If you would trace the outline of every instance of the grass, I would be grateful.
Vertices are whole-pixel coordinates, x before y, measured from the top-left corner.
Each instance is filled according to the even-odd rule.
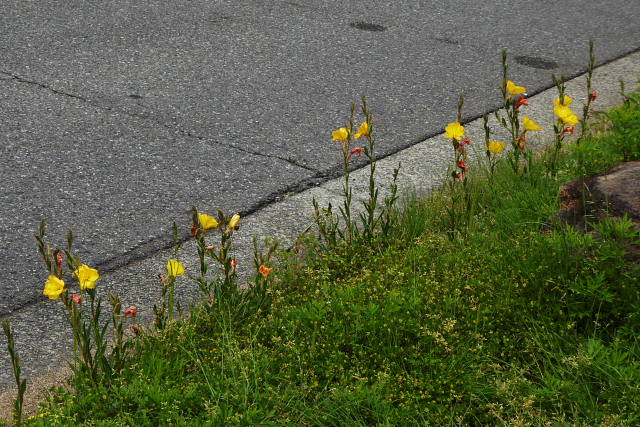
[[[395,214],[390,231],[364,243],[355,239],[349,244],[328,245],[311,238],[292,251],[279,253],[280,261],[264,287],[231,304],[213,300],[192,309],[190,320],[169,322],[163,330],[140,335],[134,342],[134,352],[111,382],[95,385],[78,375],[70,381],[74,392],[57,389],[41,404],[40,415],[26,420],[27,425],[85,426],[326,425],[477,425],[578,425],[640,425],[640,324],[639,263],[628,254],[631,245],[640,245],[640,235],[629,219],[611,218],[592,224],[590,232],[582,232],[557,220],[559,184],[599,172],[620,161],[640,159],[640,96],[631,94],[625,104],[603,115],[598,132],[560,152],[556,174],[547,173],[545,152],[534,159],[527,174],[516,173],[506,161],[499,161],[494,175],[478,172],[466,183],[472,204],[461,227],[451,230],[452,193],[447,188],[426,199],[408,196]]]

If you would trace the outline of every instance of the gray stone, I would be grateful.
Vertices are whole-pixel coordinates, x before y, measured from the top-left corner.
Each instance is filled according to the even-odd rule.
[[[591,177],[576,180],[563,184],[560,189],[561,208],[559,215],[563,220],[580,228],[585,228],[586,222],[598,221],[605,217],[622,217],[626,215],[640,227],[640,161],[616,164],[601,174]]]

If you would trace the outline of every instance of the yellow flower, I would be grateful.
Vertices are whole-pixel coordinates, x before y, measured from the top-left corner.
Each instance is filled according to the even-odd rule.
[[[562,120],[564,124],[572,126],[577,124],[579,121],[578,117],[575,114],[566,104],[561,104],[557,103],[554,108],[554,113]]]
[[[48,279],[45,283],[43,294],[47,296],[52,300],[58,299],[60,295],[64,290],[65,282],[54,275],[50,275]]]
[[[228,225],[229,229],[234,229],[237,227],[240,220],[240,216],[239,214],[235,214],[231,219]]]
[[[553,102],[555,106],[563,105],[564,106],[568,107],[573,101],[574,100],[570,97],[566,95],[564,95],[562,104],[560,101],[560,98],[556,98]]]
[[[169,277],[174,277],[181,276],[185,274],[184,266],[183,265],[180,261],[173,259],[168,261],[167,266],[167,272]]]
[[[507,91],[508,91],[510,95],[516,95],[525,93],[526,91],[525,87],[521,86],[518,86],[513,82],[509,80],[506,85]]]
[[[458,122],[453,122],[448,124],[445,128],[445,138],[452,138],[457,140],[461,140],[464,135],[464,126],[463,126]]]
[[[358,131],[359,132],[354,135],[354,138],[358,139],[362,136],[369,136],[370,134],[370,127],[367,121],[365,121],[359,126]]]
[[[541,129],[540,128],[536,122],[531,119],[527,116],[523,117],[525,131],[538,131]]]
[[[213,228],[217,228],[219,225],[218,221],[213,217],[207,214],[203,213],[199,213],[198,216],[199,221],[202,226],[204,231],[206,231]]]
[[[341,128],[332,132],[332,141],[345,141],[348,139],[349,135],[349,131],[344,127]]]
[[[83,264],[74,271],[73,275],[78,278],[79,284],[81,290],[91,289],[95,289],[95,281],[97,281],[100,276],[97,270],[89,267],[85,264]]]
[[[489,141],[487,144],[487,149],[491,152],[495,154],[499,154],[501,152],[505,149],[505,143],[502,141]]]

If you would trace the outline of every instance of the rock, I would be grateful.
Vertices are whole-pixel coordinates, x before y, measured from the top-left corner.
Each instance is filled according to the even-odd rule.
[[[586,221],[592,222],[600,220],[605,217],[621,217],[626,215],[636,224],[636,228],[640,229],[640,161],[616,164],[601,174],[591,177],[580,179],[563,184],[560,189],[560,195],[561,209],[558,215],[566,222],[584,230],[586,226]]]

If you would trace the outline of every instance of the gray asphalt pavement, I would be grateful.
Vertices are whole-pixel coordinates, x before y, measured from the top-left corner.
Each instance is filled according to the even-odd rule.
[[[635,0],[545,1],[297,1],[159,1],[143,0],[39,1],[3,0],[0,5],[0,255],[0,318],[43,301],[42,290],[46,275],[37,255],[33,234],[41,218],[46,219],[52,240],[63,242],[66,230],[72,228],[83,260],[105,272],[114,272],[171,245],[170,226],[175,219],[186,236],[191,204],[204,211],[253,212],[288,194],[325,182],[338,174],[336,149],[329,134],[344,122],[350,103],[366,92],[377,119],[379,156],[389,155],[440,132],[453,116],[459,91],[466,93],[465,118],[473,118],[499,105],[500,50],[510,49],[512,77],[534,94],[550,86],[550,73],[576,75],[585,71],[589,38],[595,41],[599,64],[640,49],[640,2]]]

